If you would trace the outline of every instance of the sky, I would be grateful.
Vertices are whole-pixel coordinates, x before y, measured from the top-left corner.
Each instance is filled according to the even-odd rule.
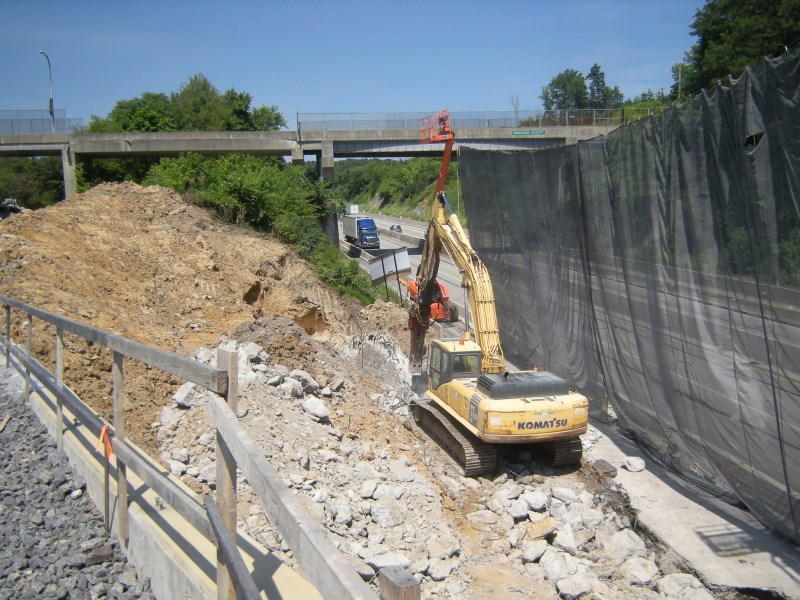
[[[146,92],[177,92],[193,74],[202,74],[221,92],[231,88],[252,94],[253,106],[276,105],[292,130],[298,113],[366,113],[458,111],[511,111],[514,96],[522,110],[541,109],[540,91],[556,75],[569,67],[586,74],[595,62],[602,66],[608,86],[618,85],[627,99],[649,90],[667,92],[671,84],[671,68],[695,42],[689,27],[704,0],[549,0],[373,1],[299,0],[289,1],[115,0],[0,0],[0,110],[46,109],[49,101],[49,82],[44,50],[51,60],[55,107],[87,123],[92,115],[106,117],[117,101],[135,98]]]

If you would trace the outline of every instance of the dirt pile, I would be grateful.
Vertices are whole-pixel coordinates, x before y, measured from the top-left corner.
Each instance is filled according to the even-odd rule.
[[[185,202],[180,195],[158,186],[144,187],[131,183],[105,184],[46,209],[14,215],[0,223],[0,293],[76,320],[166,350],[190,357],[199,346],[211,345],[243,324],[263,316],[278,315],[300,324],[309,332],[344,335],[377,328],[388,320],[399,336],[406,318],[402,309],[379,302],[367,311],[354,301],[344,300],[321,284],[307,265],[282,244],[253,230],[224,223],[205,210]],[[157,421],[162,407],[170,402],[178,380],[131,363],[126,373],[126,395],[130,399],[126,414],[128,435],[155,453],[156,446],[150,423]],[[82,341],[66,335],[65,381],[107,419],[111,419],[111,354],[88,346]],[[33,352],[47,364],[53,364],[54,330],[37,325],[34,331]],[[287,341],[284,354],[303,356],[304,349]],[[21,315],[14,321],[14,339],[24,339]]]

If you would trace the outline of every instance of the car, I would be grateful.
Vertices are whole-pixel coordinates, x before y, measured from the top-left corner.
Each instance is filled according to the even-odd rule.
[[[389,230],[394,232],[401,233],[402,233],[402,229],[400,225],[398,224],[394,224],[390,226]]]

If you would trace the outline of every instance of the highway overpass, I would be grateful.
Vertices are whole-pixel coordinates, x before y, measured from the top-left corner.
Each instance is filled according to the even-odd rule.
[[[320,177],[332,182],[335,158],[441,156],[443,144],[421,144],[416,113],[407,113],[403,119],[364,119],[363,115],[322,113],[307,119],[298,114],[297,130],[224,132],[76,133],[36,134],[0,133],[0,156],[62,156],[66,197],[76,194],[75,165],[78,159],[176,156],[189,152],[210,155],[241,153],[287,157],[296,163],[302,163],[306,156],[315,156]],[[459,118],[458,113],[453,114],[456,147],[463,145],[485,149],[521,149],[542,148],[568,144],[606,134],[617,126],[600,111],[589,111],[580,118],[561,111],[557,117],[523,120],[524,126],[513,126],[519,119],[492,119],[488,115],[504,113],[485,113],[486,118]]]

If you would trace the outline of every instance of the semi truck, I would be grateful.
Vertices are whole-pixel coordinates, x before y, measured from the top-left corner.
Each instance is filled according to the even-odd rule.
[[[342,216],[342,227],[345,240],[349,243],[360,248],[380,248],[380,243],[378,229],[373,219],[369,216],[356,214],[348,214]]]

